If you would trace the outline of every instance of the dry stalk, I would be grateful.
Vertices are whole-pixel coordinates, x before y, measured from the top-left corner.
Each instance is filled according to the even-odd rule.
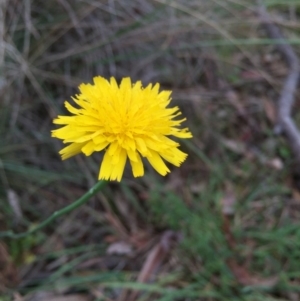
[[[278,126],[277,125],[278,132],[283,132],[287,138],[289,144],[295,156],[296,167],[296,171],[298,171],[300,167],[300,134],[291,116],[293,106],[295,99],[295,94],[299,79],[300,71],[299,60],[293,48],[288,43],[278,28],[271,19],[264,5],[260,4],[259,7],[259,16],[262,24],[266,30],[270,38],[274,39],[276,42],[278,51],[279,51],[287,63],[289,70],[283,85],[277,104]]]

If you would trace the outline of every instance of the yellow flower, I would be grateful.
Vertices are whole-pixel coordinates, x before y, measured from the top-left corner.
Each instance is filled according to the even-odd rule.
[[[64,105],[73,116],[59,116],[52,122],[65,126],[52,131],[52,136],[63,140],[64,143],[72,143],[60,151],[63,160],[82,152],[87,156],[96,151],[105,150],[103,161],[100,168],[99,179],[120,181],[122,177],[127,158],[129,158],[134,177],[144,176],[144,169],[141,157],[145,157],[159,174],[166,175],[169,171],[163,160],[167,161],[179,167],[188,155],[178,149],[179,144],[166,136],[172,136],[191,139],[192,135],[187,128],[183,129],[177,128],[186,119],[176,120],[173,119],[181,114],[178,107],[166,108],[171,101],[170,97],[171,91],[165,91],[159,92],[159,84],[150,84],[144,89],[140,81],[132,84],[130,78],[123,78],[119,87],[113,76],[109,81],[99,76],[94,78],[94,84],[83,84],[79,85],[80,94],[72,98],[79,108],[73,107],[67,100]]]

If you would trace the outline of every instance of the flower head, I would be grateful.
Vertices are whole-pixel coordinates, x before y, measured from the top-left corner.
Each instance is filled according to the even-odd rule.
[[[163,160],[179,167],[188,155],[178,149],[179,144],[167,136],[173,136],[181,138],[191,138],[191,134],[187,128],[183,129],[178,128],[185,119],[175,120],[173,119],[181,114],[178,107],[171,108],[167,107],[170,102],[170,91],[159,92],[159,84],[150,84],[144,89],[140,81],[132,84],[130,78],[123,78],[119,86],[113,76],[109,81],[99,76],[94,78],[94,84],[82,84],[78,87],[81,93],[72,98],[79,108],[76,108],[66,101],[64,106],[73,116],[58,116],[53,122],[64,127],[52,131],[52,136],[63,140],[64,143],[71,143],[59,152],[63,160],[82,152],[89,157],[93,152],[105,150],[104,157],[100,168],[99,179],[120,181],[122,177],[127,158],[129,158],[134,177],[138,177],[144,175],[144,169],[141,157],[147,158],[150,163],[159,174],[165,175],[170,171]]]

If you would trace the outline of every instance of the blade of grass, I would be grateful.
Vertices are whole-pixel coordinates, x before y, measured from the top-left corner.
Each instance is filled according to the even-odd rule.
[[[0,232],[0,238],[4,238],[19,239],[25,237],[34,233],[42,229],[55,220],[59,217],[68,213],[72,211],[88,201],[88,200],[98,192],[105,186],[107,182],[105,181],[98,181],[91,189],[80,198],[74,202],[67,206],[59,210],[54,212],[51,216],[34,228],[25,232],[16,234],[12,231]]]

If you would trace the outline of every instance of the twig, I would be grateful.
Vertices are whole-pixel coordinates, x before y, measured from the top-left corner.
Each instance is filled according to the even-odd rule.
[[[0,239],[3,238],[7,237],[13,239],[19,239],[27,236],[34,233],[43,228],[59,217],[70,212],[75,209],[87,202],[87,201],[99,191],[102,189],[107,182],[105,181],[98,181],[92,188],[87,191],[84,195],[74,202],[67,206],[57,211],[56,211],[44,221],[34,228],[25,232],[19,233],[15,233],[12,231],[0,232]]]
[[[289,71],[284,83],[277,103],[278,119],[278,127],[279,132],[283,132],[286,136],[290,146],[294,154],[298,169],[300,166],[300,134],[291,116],[291,112],[294,101],[294,96],[299,79],[300,71],[299,60],[292,47],[291,47],[283,36],[279,29],[272,21],[264,5],[259,0],[259,14],[262,24],[265,28],[269,36],[277,42],[277,49],[282,55],[288,65]]]

